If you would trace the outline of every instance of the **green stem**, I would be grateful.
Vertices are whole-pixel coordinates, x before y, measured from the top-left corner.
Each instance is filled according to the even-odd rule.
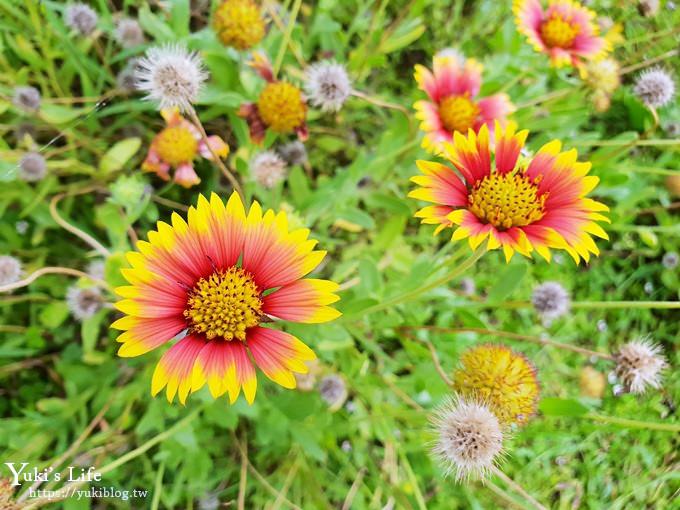
[[[362,316],[389,308],[401,303],[415,299],[429,291],[437,288],[460,276],[473,266],[477,261],[486,251],[486,246],[482,245],[465,260],[458,265],[452,270],[443,276],[414,290],[394,297],[361,311]],[[468,249],[465,245],[462,249]]]
[[[273,74],[275,78],[277,76],[283,62],[284,56],[289,43],[299,10],[301,6],[301,0],[295,0],[290,15],[289,21],[284,34],[284,38],[280,46],[273,69]]]
[[[639,428],[653,430],[672,432],[680,432],[680,424],[662,423],[648,422],[602,415],[594,413],[589,413],[584,416],[593,420],[599,422],[633,428]]]
[[[670,139],[637,139],[635,140],[578,140],[570,141],[570,146],[591,147],[595,147],[600,146],[605,147],[628,146],[669,146],[680,145],[680,140]]]
[[[676,309],[680,308],[680,301],[582,301],[572,303],[572,308],[577,309],[653,309]]]

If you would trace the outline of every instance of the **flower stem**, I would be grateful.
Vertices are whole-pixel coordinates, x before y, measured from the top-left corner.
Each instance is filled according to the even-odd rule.
[[[503,481],[506,485],[526,499],[531,505],[533,507],[538,510],[547,510],[547,508],[540,503],[532,496],[527,492],[517,483],[500,470],[497,466],[492,466],[491,470],[493,474],[494,474]]]
[[[362,315],[366,315],[392,307],[398,304],[412,300],[431,290],[435,289],[460,276],[473,266],[477,261],[486,251],[486,246],[480,246],[469,257],[454,268],[445,275],[412,291],[399,295],[368,308],[361,312]],[[467,249],[466,245],[463,249]]]
[[[301,6],[301,0],[295,0],[291,10],[288,24],[284,33],[284,38],[280,45],[279,50],[273,68],[273,75],[276,77],[282,65],[286,50],[290,42],[293,29],[295,25],[297,16]]]
[[[599,147],[636,146],[671,146],[680,145],[680,139],[677,140],[673,139],[639,139],[635,140],[576,140],[570,141],[570,145],[584,147]]]
[[[215,163],[227,179],[228,179],[235,191],[239,193],[241,199],[245,201],[245,197],[243,191],[235,177],[232,173],[226,166],[222,160],[214,151],[209,142],[207,134],[193,106],[191,106],[188,113],[192,121],[196,126],[198,128],[204,143],[210,152]]]
[[[639,428],[653,430],[672,432],[680,432],[680,424],[648,422],[602,415],[594,413],[589,413],[584,415],[586,417],[598,422],[622,426],[632,428]]]
[[[675,56],[679,54],[679,50],[674,49],[660,55],[635,64],[630,65],[625,67],[621,69],[621,74],[623,75],[652,65],[656,63]]]
[[[415,129],[414,130],[413,119],[409,110],[403,106],[395,103],[389,102],[355,89],[350,93],[354,96],[364,100],[369,103],[377,106],[396,110],[404,114],[407,120],[409,127],[409,133],[414,133]]]
[[[69,268],[61,267],[45,267],[37,270],[27,277],[21,280],[0,287],[0,292],[6,292],[27,286],[40,277],[47,274],[62,274],[71,276],[87,278],[91,280],[97,285],[108,290],[108,285],[104,281],[94,278],[90,275],[81,271]]]
[[[570,351],[579,353],[589,357],[593,356],[609,360],[614,360],[611,354],[599,352],[573,345],[559,342],[535,336],[525,335],[504,331],[479,328],[451,328],[435,326],[422,325],[424,326],[402,326],[398,329],[405,330],[425,330],[444,333],[464,333],[469,332],[490,335],[534,343],[541,345],[548,345]]]
[[[69,223],[60,216],[57,209],[57,203],[67,195],[62,193],[54,196],[50,202],[49,209],[51,216],[58,225],[80,238],[97,251],[101,256],[108,257],[111,252],[92,236]]]

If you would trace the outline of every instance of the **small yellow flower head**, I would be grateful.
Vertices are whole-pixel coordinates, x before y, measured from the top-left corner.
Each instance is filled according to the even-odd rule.
[[[156,149],[161,158],[170,164],[176,166],[184,162],[190,162],[196,157],[198,150],[198,142],[191,131],[184,126],[171,126],[164,129],[157,135],[156,142]]]
[[[283,133],[288,133],[292,132],[297,128],[303,125],[306,117],[306,108],[301,91],[298,87],[286,82],[276,81],[267,84],[261,93],[258,99],[257,104],[260,116],[266,125],[276,132]]]
[[[585,80],[587,84],[591,89],[609,94],[613,93],[620,85],[620,67],[617,61],[612,58],[605,58],[605,59],[590,61],[584,66]]]
[[[214,13],[213,26],[222,43],[240,50],[246,50],[258,44],[263,38],[265,34],[265,24],[258,6],[253,0],[224,0]]]
[[[487,404],[502,424],[507,425],[515,423],[519,425],[525,424],[535,413],[539,394],[539,387],[534,366],[528,359],[504,346],[498,345],[483,345],[467,350],[461,357],[461,366],[454,374],[454,388],[461,396],[479,399]]]
[[[606,378],[602,373],[590,366],[586,366],[581,371],[579,377],[579,383],[581,394],[588,397],[595,398],[602,398],[606,387]]]

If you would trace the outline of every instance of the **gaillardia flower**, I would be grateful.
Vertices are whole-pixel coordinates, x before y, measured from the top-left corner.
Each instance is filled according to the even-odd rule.
[[[288,82],[275,80],[271,64],[265,55],[257,53],[250,64],[267,83],[260,93],[256,103],[244,103],[237,113],[247,121],[251,138],[255,143],[262,143],[267,128],[277,133],[285,134],[296,132],[300,140],[306,140],[307,136],[306,118],[307,110],[305,99],[300,88]]]
[[[214,135],[207,137],[207,144],[203,139],[197,127],[180,115],[177,109],[161,110],[162,115],[166,122],[166,127],[154,137],[145,160],[141,168],[147,172],[155,172],[162,180],[170,180],[169,170],[171,167],[175,169],[173,181],[187,188],[199,183],[200,179],[194,170],[193,160],[199,155],[207,159],[213,158],[210,148],[218,157],[226,158],[229,152],[229,146],[218,136]]]
[[[239,50],[247,50],[260,42],[265,35],[266,27],[258,5],[252,0],[224,0],[217,8],[213,16],[213,26],[218,37],[224,45],[233,47]]]
[[[507,95],[501,93],[481,99],[477,98],[482,82],[482,65],[472,59],[461,62],[456,56],[435,56],[433,60],[433,72],[418,64],[415,68],[415,78],[420,89],[428,95],[429,100],[417,101],[414,105],[416,116],[421,122],[420,128],[425,134],[422,146],[433,152],[441,152],[444,142],[452,142],[454,132],[467,133],[471,128],[477,133],[483,124],[493,129],[495,120],[504,124],[507,117],[514,109]]]
[[[602,57],[610,50],[610,42],[600,35],[595,13],[573,0],[550,0],[547,9],[543,9],[540,0],[514,0],[514,9],[518,30],[525,35],[536,51],[546,53],[550,58],[553,65],[559,67],[570,64],[576,66],[584,60],[589,60]]]
[[[131,268],[121,270],[129,285],[115,289],[122,298],[115,306],[126,315],[111,326],[126,331],[117,338],[122,344],[118,355],[125,357],[139,356],[164,344],[176,337],[180,338],[162,357],[153,374],[152,394],[156,395],[165,387],[169,402],[177,395],[183,404],[190,393],[197,391],[206,384],[215,398],[227,393],[233,404],[242,389],[248,403],[253,401],[256,391],[256,373],[251,360],[272,380],[287,388],[295,388],[296,381],[293,372],[304,373],[308,370],[305,362],[315,358],[313,351],[294,336],[271,326],[278,321],[317,323],[333,320],[340,315],[330,304],[339,299],[335,294],[338,285],[330,281],[304,277],[319,265],[327,252],[314,250],[316,242],[308,239],[308,229],[289,230],[286,213],[263,210],[255,201],[247,213],[238,194],[233,193],[226,204],[215,194],[208,200],[200,194],[197,206],[189,208],[187,221],[174,212],[171,224],[159,222],[157,230],[149,232],[147,241],[137,243],[138,251],[127,253]]]
[[[501,424],[525,424],[536,412],[539,390],[535,367],[527,358],[502,345],[482,345],[470,349],[462,354],[460,359],[461,367],[454,372],[454,389],[462,396],[477,399],[486,403],[496,416]]]
[[[489,130],[484,125],[478,134],[471,130],[467,137],[454,132],[454,144],[444,144],[443,155],[453,167],[433,161],[416,161],[423,174],[410,179],[421,187],[410,192],[408,196],[437,204],[420,209],[416,214],[426,224],[438,225],[435,234],[448,227],[454,227],[452,241],[468,238],[470,246],[475,249],[488,239],[487,249],[502,248],[508,262],[516,252],[530,258],[534,250],[546,260],[550,261],[550,248],[563,249],[579,264],[581,258],[588,262],[591,253],[597,255],[599,251],[590,234],[607,239],[607,234],[595,221],[610,221],[599,212],[608,211],[607,206],[585,196],[600,182],[597,177],[587,175],[591,167],[590,163],[577,161],[576,149],[560,153],[561,143],[555,140],[545,145],[531,158],[519,158],[529,131],[517,131],[513,122],[505,128],[496,125],[494,151],[489,150]]]

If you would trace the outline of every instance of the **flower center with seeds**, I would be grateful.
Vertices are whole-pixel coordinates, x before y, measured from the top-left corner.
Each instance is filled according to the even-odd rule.
[[[235,339],[246,341],[246,330],[259,324],[262,314],[262,302],[259,291],[251,275],[243,269],[238,267],[232,267],[226,270],[216,270],[207,278],[201,278],[190,291],[186,310],[182,313],[190,322],[190,331],[202,333],[209,339],[220,337],[229,341]]]
[[[268,84],[261,93],[258,99],[257,105],[260,116],[266,125],[276,132],[285,133],[292,132],[303,124],[306,116],[306,107],[302,99],[302,95],[300,89],[290,83],[284,82],[274,82]]]
[[[443,125],[446,130],[452,132],[457,131],[467,135],[468,129],[473,128],[480,111],[479,107],[465,95],[453,95],[445,98],[440,102],[439,109],[439,114]]]
[[[549,19],[542,23],[540,29],[542,38],[545,44],[550,48],[570,48],[579,31],[579,26],[566,20],[555,14]]]
[[[537,195],[537,185],[520,172],[503,174],[495,173],[488,176],[475,185],[468,195],[469,210],[478,218],[484,222],[503,230],[518,226],[526,226],[541,219],[544,215],[544,205],[548,194]]]
[[[258,43],[265,35],[265,24],[260,13],[260,9],[253,0],[226,0],[215,10],[213,25],[215,30],[223,44],[242,50],[248,49]]]
[[[190,162],[196,157],[198,148],[198,143],[192,132],[188,128],[181,126],[175,126],[163,129],[157,136],[155,143],[155,148],[162,160],[174,166]]]

